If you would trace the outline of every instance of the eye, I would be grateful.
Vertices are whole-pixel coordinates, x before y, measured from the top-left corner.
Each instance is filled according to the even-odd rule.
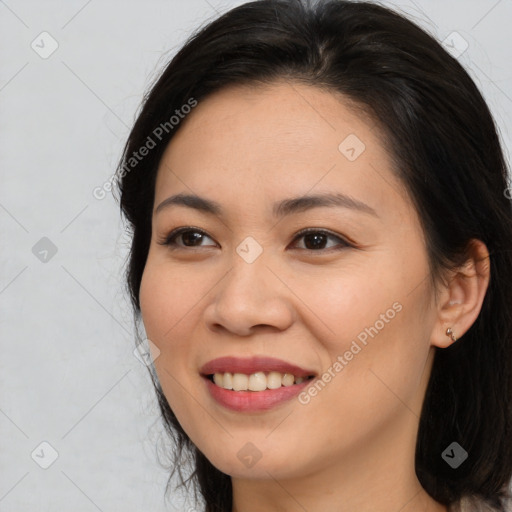
[[[325,244],[328,238],[341,242],[334,245],[334,250],[340,250],[349,247],[353,245],[342,238],[328,231],[313,228],[309,228],[299,232],[294,239],[294,242],[299,239],[303,238],[306,246],[300,249],[319,252],[317,251],[326,249]],[[327,249],[332,249],[332,246]]]
[[[172,247],[201,247],[201,245],[197,245],[196,242],[200,242],[206,238],[212,239],[207,236],[205,232],[199,229],[190,227],[183,227],[174,230],[162,240],[158,242],[160,245],[164,245]],[[176,241],[180,236],[184,245],[176,243]]]

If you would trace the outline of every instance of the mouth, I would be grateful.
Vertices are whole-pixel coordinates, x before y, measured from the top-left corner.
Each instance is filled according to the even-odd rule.
[[[314,374],[302,376],[293,375],[292,373],[283,373],[276,371],[259,371],[250,374],[227,372],[220,372],[203,375],[202,376],[207,379],[215,385],[226,390],[259,392],[267,390],[274,390],[283,387],[288,387],[301,384],[314,378]]]
[[[200,369],[200,373],[206,385],[207,390],[213,400],[223,407],[238,413],[262,413],[288,403],[304,389],[316,375],[314,371],[300,367],[295,364],[280,359],[264,356],[241,357],[228,356],[211,360]]]

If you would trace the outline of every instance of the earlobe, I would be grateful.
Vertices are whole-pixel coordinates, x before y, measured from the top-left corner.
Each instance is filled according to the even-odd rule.
[[[478,239],[471,239],[468,248],[468,258],[462,266],[454,270],[448,284],[444,286],[438,306],[438,318],[431,337],[431,344],[440,348],[445,348],[456,342],[463,342],[462,338],[476,320],[480,312],[490,279],[490,262],[489,255],[486,245]]]

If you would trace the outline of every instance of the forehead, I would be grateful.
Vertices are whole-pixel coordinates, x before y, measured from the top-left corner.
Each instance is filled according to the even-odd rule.
[[[209,157],[229,153],[235,156],[242,152],[237,144],[244,142],[243,153],[252,157],[271,158],[276,155],[299,154],[301,159],[306,153],[316,159],[328,149],[328,154],[338,157],[340,143],[348,134],[358,138],[375,149],[379,134],[374,128],[375,123],[351,102],[338,93],[302,84],[285,82],[263,85],[240,85],[228,87],[214,93],[200,102],[181,124],[168,149],[173,154],[173,146],[187,146],[196,145],[196,149],[208,150]]]
[[[394,201],[393,194],[403,196],[403,187],[392,171],[391,161],[382,142],[382,136],[370,118],[338,94],[303,84],[283,82],[262,86],[238,86],[222,89],[199,103],[182,123],[164,153],[159,169],[155,194],[155,205],[171,193],[186,191],[227,200],[231,190],[239,192],[232,197],[249,201],[254,200],[260,193],[265,197],[295,196],[313,192],[338,190],[364,200],[364,196],[373,196],[375,200],[388,198]]]

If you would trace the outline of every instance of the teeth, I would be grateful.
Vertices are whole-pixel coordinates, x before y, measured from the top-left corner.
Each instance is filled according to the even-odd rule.
[[[289,386],[302,383],[306,379],[302,377],[296,377],[290,373],[281,374],[280,372],[272,371],[267,373],[259,372],[249,375],[238,373],[214,373],[213,380],[216,385],[225,389],[240,391],[262,391],[268,389],[277,389],[283,386]]]
[[[294,376],[291,374],[284,374],[282,378],[283,387],[284,386],[290,386],[294,384],[294,380],[295,380]]]
[[[267,387],[270,389],[276,389],[281,387],[282,385],[282,374],[278,372],[273,371],[268,374],[267,379]]]
[[[248,388],[249,377],[245,374],[235,373],[233,376],[233,382],[232,386],[234,391],[238,391],[247,390]]]
[[[220,385],[226,389],[233,389],[233,375],[230,373],[225,373],[223,377],[222,374],[216,374],[220,377],[221,383]]]
[[[257,372],[249,376],[247,388],[243,389],[248,389],[252,391],[261,391],[266,389],[267,385],[267,378],[263,372]]]
[[[214,383],[218,386],[223,387],[223,375],[221,374],[216,373],[213,377]],[[225,375],[229,375],[231,374],[227,374]]]

